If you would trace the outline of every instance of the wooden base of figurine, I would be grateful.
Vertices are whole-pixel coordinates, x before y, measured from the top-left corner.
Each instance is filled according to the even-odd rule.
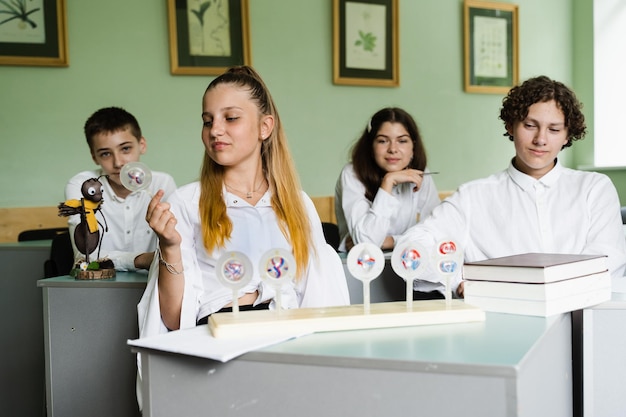
[[[77,272],[75,278],[82,280],[87,280],[108,279],[116,277],[116,269],[101,269],[99,270],[81,270]]]
[[[102,258],[89,264],[83,259],[77,261],[74,265],[74,267],[70,273],[75,279],[84,280],[110,279],[116,277],[116,271],[113,262],[107,258]],[[90,265],[93,268],[89,268]]]

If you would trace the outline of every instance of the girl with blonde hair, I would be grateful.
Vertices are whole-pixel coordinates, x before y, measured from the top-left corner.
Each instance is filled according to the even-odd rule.
[[[156,193],[148,208],[146,219],[159,238],[158,250],[151,268],[149,284],[139,306],[140,338],[160,332],[204,324],[212,313],[232,310],[232,290],[223,286],[215,274],[216,261],[226,252],[239,251],[249,256],[254,270],[252,281],[238,291],[239,310],[275,308],[275,290],[261,279],[258,267],[261,256],[270,249],[281,248],[292,252],[297,268],[295,280],[281,289],[281,304],[282,308],[317,307],[349,304],[347,285],[340,258],[325,241],[319,217],[311,200],[301,189],[282,125],[274,102],[264,82],[250,66],[233,67],[212,81],[204,93],[202,105],[202,136],[205,152],[200,181],[180,187],[166,202],[161,201],[162,193]]]

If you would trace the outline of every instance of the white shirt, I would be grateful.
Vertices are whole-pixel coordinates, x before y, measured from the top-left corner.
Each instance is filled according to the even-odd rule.
[[[103,202],[100,207],[102,213],[97,213],[96,217],[100,223],[99,228],[102,238],[102,244],[100,250],[100,257],[112,259],[117,271],[135,271],[134,259],[142,253],[154,251],[156,247],[156,236],[145,220],[146,210],[153,195],[160,189],[164,190],[166,199],[176,188],[175,182],[170,175],[160,172],[153,172],[151,185],[145,190],[133,192],[125,198],[121,198],[116,195],[105,176],[98,179],[104,187]],[[81,189],[83,182],[91,178],[96,178],[104,174],[102,170],[81,172],[70,179],[66,186],[65,193],[66,200],[82,198]],[[74,231],[80,220],[80,215],[73,215],[68,218],[68,225],[76,260],[85,256],[78,251],[74,243]],[[90,260],[97,260],[98,248],[90,256]],[[104,226],[108,226],[108,231],[104,231]]]
[[[408,230],[401,238],[401,242],[416,241],[424,246],[432,249],[438,241],[453,239],[464,251],[465,262],[469,262],[531,252],[585,254],[602,254],[608,256],[608,267],[613,278],[622,277],[626,264],[626,243],[623,232],[618,195],[610,179],[605,175],[593,172],[586,172],[565,168],[557,161],[554,168],[538,180],[519,171],[511,163],[507,170],[483,179],[472,181],[461,186],[456,193],[444,200],[423,223]],[[442,280],[432,272],[426,278],[434,283]],[[455,289],[461,278],[460,273],[455,279]]]
[[[223,189],[228,214],[233,224],[233,231],[225,247],[207,253],[202,241],[199,207],[200,190],[199,181],[178,189],[170,198],[171,209],[177,220],[176,228],[182,238],[181,248],[185,282],[180,325],[181,329],[195,326],[198,319],[218,310],[233,300],[232,290],[221,284],[215,273],[216,262],[224,252],[240,251],[250,258],[254,270],[252,281],[239,291],[239,296],[258,290],[259,296],[255,304],[274,299],[275,290],[260,278],[259,263],[263,254],[273,248],[283,248],[291,252],[292,248],[279,229],[275,213],[270,204],[271,195],[268,190],[255,206]],[[311,200],[306,194],[302,192],[312,232],[312,244],[308,269],[301,276],[300,281],[284,287],[281,293],[282,308],[319,307],[349,304],[348,288],[341,261],[338,255],[325,241],[319,217]],[[155,257],[149,273],[149,282],[138,308],[141,338],[167,330],[161,320],[158,292],[158,261]],[[269,307],[275,308],[273,300]]]
[[[346,251],[345,241],[349,235],[355,244],[369,242],[381,248],[386,236],[393,236],[395,241],[409,228],[427,217],[440,202],[436,187],[431,176],[424,176],[421,187],[417,192],[412,191],[415,185],[411,183],[405,183],[394,186],[391,195],[380,187],[373,201],[369,201],[365,196],[365,187],[355,174],[352,164],[348,164],[343,169],[336,185],[335,196],[335,211],[341,240],[339,248],[342,252]]]

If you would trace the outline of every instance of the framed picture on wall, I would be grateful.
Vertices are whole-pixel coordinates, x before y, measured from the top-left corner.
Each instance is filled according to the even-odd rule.
[[[170,50],[170,68],[172,74],[187,75],[219,75],[231,66],[251,64],[251,58],[249,37],[248,0],[167,0]]]
[[[35,66],[52,66],[67,67],[69,63],[67,44],[66,9],[65,0],[2,0],[0,4],[0,65]]]
[[[393,87],[399,86],[399,75],[398,0],[333,0],[333,84]]]
[[[518,6],[514,4],[472,0],[464,0],[464,88],[467,93],[483,93],[506,94],[510,88],[518,83]]]

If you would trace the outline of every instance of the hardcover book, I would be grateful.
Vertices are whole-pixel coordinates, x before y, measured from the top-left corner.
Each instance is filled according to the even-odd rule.
[[[607,271],[606,255],[565,254],[538,253],[527,253],[473,262],[465,263],[463,267],[463,279],[471,280],[529,283],[549,283]]]
[[[489,281],[465,281],[464,286],[464,294],[465,298],[472,297],[491,297],[511,299],[542,301],[547,301],[557,300],[566,296],[570,296],[578,294],[587,293],[611,287],[611,277],[608,271],[598,273],[544,284],[538,283],[521,283]]]
[[[611,288],[608,287],[588,292],[570,295],[549,301],[516,299],[510,298],[471,296],[466,296],[464,301],[468,304],[482,309],[486,311],[504,313],[547,317],[553,315],[581,309],[593,306],[611,299]]]

